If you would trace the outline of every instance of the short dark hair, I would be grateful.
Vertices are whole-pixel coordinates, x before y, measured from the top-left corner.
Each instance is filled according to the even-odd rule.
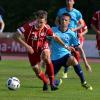
[[[75,2],[77,0],[72,0]],[[65,0],[67,1],[69,0]]]
[[[60,16],[62,17],[63,16],[69,16],[71,20],[71,15],[68,13],[64,13]]]
[[[43,18],[47,19],[47,15],[48,15],[47,11],[42,10],[38,10],[36,13],[36,18]]]

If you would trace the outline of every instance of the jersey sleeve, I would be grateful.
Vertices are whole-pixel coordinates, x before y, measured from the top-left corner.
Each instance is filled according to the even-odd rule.
[[[16,30],[20,33],[18,34],[21,34],[22,36],[22,34],[26,35],[26,32],[28,35],[30,28],[28,23],[27,23],[23,25]]]
[[[49,37],[53,37],[54,35],[53,30],[52,32],[52,28],[48,28],[50,29],[47,29],[47,36]]]
[[[46,38],[48,38],[46,39],[50,41],[54,38],[51,38],[55,36],[55,33],[54,33],[52,28],[50,28],[51,29],[48,29]]]
[[[82,19],[82,15],[81,12],[78,11],[77,14],[77,20],[78,20]]]

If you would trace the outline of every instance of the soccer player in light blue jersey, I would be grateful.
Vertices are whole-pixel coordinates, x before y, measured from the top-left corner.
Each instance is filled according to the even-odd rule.
[[[71,17],[71,22],[70,20],[69,28],[71,28],[71,30],[76,31],[83,27],[84,25],[83,18],[82,20],[82,15],[80,11],[74,8],[73,7],[75,3],[75,1],[73,0],[66,0],[66,7],[62,8],[59,9],[57,15],[55,23],[58,25],[59,25],[59,17],[64,13],[69,13]],[[78,22],[80,22],[80,25],[78,25]]]
[[[59,26],[55,27],[52,28],[54,33],[61,38],[67,47],[68,45],[68,50],[64,48],[60,45],[53,39],[51,41],[52,46],[51,47],[51,57],[54,67],[54,74],[56,75],[59,71],[62,66],[73,66],[75,71],[79,77],[81,82],[82,86],[87,89],[92,90],[92,86],[88,85],[84,77],[84,75],[80,65],[74,56],[72,55],[70,50],[71,50],[70,46],[78,46],[79,44],[78,40],[77,42],[77,38],[76,36],[72,30],[68,28],[68,26],[70,22],[71,17],[68,13],[64,13],[63,15],[62,13],[62,17],[61,15],[59,21]]]
[[[76,33],[74,33],[77,37],[77,31],[84,27],[84,23],[81,12],[78,10],[74,8],[73,7],[75,3],[75,0],[66,0],[66,7],[62,8],[59,9],[57,14],[56,21],[55,22],[58,27],[59,25],[59,17],[62,16],[63,13],[67,13],[70,14],[71,18],[70,23],[68,27],[73,31]],[[86,68],[89,68],[90,66],[87,61],[84,51],[81,46],[78,46],[78,47],[81,51],[82,57]],[[67,74],[68,68],[64,67],[64,69],[63,78],[67,78]],[[88,70],[91,71],[91,68]],[[77,23],[80,22],[80,24]]]

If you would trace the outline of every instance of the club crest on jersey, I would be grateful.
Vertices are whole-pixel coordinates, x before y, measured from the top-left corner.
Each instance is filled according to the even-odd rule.
[[[35,34],[33,31],[32,34]]]
[[[38,37],[36,35],[31,38],[34,42],[34,40],[38,40]]]
[[[43,36],[45,35],[43,31],[40,35]]]

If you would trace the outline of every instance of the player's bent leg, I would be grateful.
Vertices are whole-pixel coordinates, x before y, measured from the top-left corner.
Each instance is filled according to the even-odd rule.
[[[48,79],[43,71],[37,66],[33,67],[33,69],[38,78],[40,78],[43,82],[44,84],[48,84],[49,83]]]
[[[86,83],[85,78],[82,70],[80,65],[75,58],[70,58],[68,59],[72,60],[72,64],[77,75],[79,76],[82,86],[83,87],[86,89],[91,90],[93,89],[91,85],[87,84],[87,81]]]
[[[50,56],[50,50],[46,49],[44,51],[43,49],[42,55],[41,55],[44,62],[45,62],[46,66],[46,72],[50,81],[51,90],[54,91],[58,89],[54,84],[54,70],[52,62]],[[45,87],[45,83],[44,86],[42,87]]]
[[[58,76],[58,73],[60,70],[62,66],[58,63],[61,62],[60,59],[58,60],[52,60],[52,61],[54,68],[54,72],[55,78],[54,83],[58,88],[62,83],[62,79],[58,79],[57,74]]]
[[[39,78],[43,81],[44,85],[43,86],[43,91],[47,91],[48,89],[48,85],[49,81],[44,72],[41,71],[43,70],[38,69],[40,68],[34,67],[33,69],[37,76]]]

